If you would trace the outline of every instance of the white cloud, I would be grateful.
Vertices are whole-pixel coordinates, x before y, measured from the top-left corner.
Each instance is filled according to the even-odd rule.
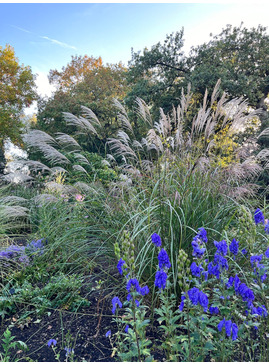
[[[50,97],[55,90],[55,86],[51,85],[48,80],[48,74],[45,72],[40,71],[36,73],[36,78],[35,82],[37,87],[37,91],[40,96],[45,97]],[[24,113],[27,115],[30,115],[37,112],[37,102],[33,102],[33,104],[29,107],[24,109]]]

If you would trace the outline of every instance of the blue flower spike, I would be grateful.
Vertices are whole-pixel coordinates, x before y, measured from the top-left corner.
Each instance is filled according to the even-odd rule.
[[[254,220],[256,225],[260,223],[263,224],[265,223],[264,215],[263,215],[262,211],[258,208],[257,208],[254,214]]]
[[[152,243],[157,247],[161,247],[162,243],[161,241],[161,237],[156,233],[153,233],[151,236]]]

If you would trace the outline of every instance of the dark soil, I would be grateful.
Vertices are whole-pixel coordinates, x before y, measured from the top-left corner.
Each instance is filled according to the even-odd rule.
[[[56,361],[53,350],[47,346],[47,342],[52,338],[57,340],[57,352],[60,352],[60,362],[65,360],[65,352],[64,347],[69,346],[66,340],[67,336],[72,337],[72,347],[74,347],[75,357],[75,361],[114,361],[115,359],[111,357],[112,351],[109,339],[105,335],[108,330],[116,332],[116,327],[114,322],[112,322],[112,318],[110,301],[99,296],[88,297],[91,303],[90,307],[83,308],[82,312],[75,313],[62,310],[50,310],[41,317],[32,314],[23,320],[19,319],[22,313],[18,312],[10,318],[4,320],[0,329],[0,337],[8,326],[11,332],[15,336],[15,340],[20,340],[26,343],[29,349],[26,353],[18,353],[17,355],[23,362],[26,356],[33,361],[44,362],[52,362]]]

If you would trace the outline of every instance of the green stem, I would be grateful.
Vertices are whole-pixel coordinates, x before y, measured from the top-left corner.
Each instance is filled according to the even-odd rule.
[[[189,352],[189,362],[191,362],[191,356],[192,358],[191,349],[191,345],[190,330],[190,323],[189,308],[189,302],[187,302],[187,314],[188,330],[188,336]]]
[[[134,325],[134,329],[136,337],[136,340],[138,352],[138,357],[140,363],[141,361],[141,357],[139,343],[139,339],[137,331],[136,322],[137,322],[135,312],[135,306],[134,297],[133,300],[133,311]]]

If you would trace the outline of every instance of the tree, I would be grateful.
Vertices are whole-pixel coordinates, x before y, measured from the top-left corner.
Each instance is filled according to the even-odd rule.
[[[100,131],[101,139],[95,141],[95,146],[91,146],[90,140],[81,137],[80,142],[93,151],[97,148],[103,149],[105,138],[113,134],[119,125],[115,109],[113,105],[113,98],[123,99],[126,94],[127,87],[126,82],[126,70],[121,63],[103,65],[101,57],[96,58],[85,56],[73,56],[71,62],[60,72],[56,70],[51,70],[49,76],[50,83],[56,85],[56,90],[51,98],[47,99],[41,99],[38,104],[37,126],[46,132],[53,133],[63,131],[72,134],[72,129],[67,127],[63,117],[63,112],[69,112],[75,115],[81,115],[81,106],[85,106],[91,109],[97,116],[102,125],[102,129]]]
[[[30,67],[25,67],[24,65],[20,65],[13,48],[8,44],[4,48],[0,46],[0,164],[2,156],[2,167],[0,173],[3,171],[3,158],[4,154],[3,151],[4,141],[8,138],[15,144],[21,144],[21,138],[20,134],[22,126],[21,115],[24,107],[28,107],[37,97],[35,89],[34,76],[31,71]]]
[[[253,107],[263,109],[262,119],[268,121],[267,108],[264,102],[269,92],[269,36],[266,32],[266,28],[261,26],[250,29],[239,27],[233,27],[229,25],[218,35],[213,37],[210,41],[192,49],[190,56],[186,57],[182,51],[183,43],[183,30],[167,37],[163,45],[159,43],[149,50],[145,49],[142,55],[138,52],[133,54],[130,66],[128,78],[133,87],[129,97],[137,96],[142,97],[146,95],[145,101],[150,102],[156,107],[161,107],[166,111],[179,100],[182,87],[186,88],[190,81],[193,92],[201,99],[206,89],[211,93],[217,81],[221,79],[221,91],[227,92],[230,98],[243,96],[248,99],[248,103]]]
[[[238,27],[233,28],[230,24],[218,35],[213,37],[209,42],[192,49],[190,57],[188,61],[188,65],[191,70],[190,80],[195,90],[203,93],[205,89],[212,90],[218,79],[221,79],[221,86],[222,90],[227,92],[231,97],[243,97],[248,99],[249,105],[255,108],[265,107],[264,101],[267,97],[269,92],[269,36],[266,32],[266,27],[258,26],[258,28],[247,29],[242,27],[243,23]]]
[[[161,107],[166,112],[170,111],[173,106],[178,104],[181,93],[181,88],[187,75],[191,72],[186,66],[186,58],[182,49],[184,45],[183,37],[184,33],[183,28],[181,31],[167,35],[163,45],[159,42],[149,50],[146,48],[141,55],[140,51],[136,53],[132,52],[132,58],[129,63],[128,80],[131,86],[131,90],[126,97],[126,101],[129,106],[133,104],[136,97],[140,97],[148,104],[153,106],[153,116],[158,114],[158,109]]]

